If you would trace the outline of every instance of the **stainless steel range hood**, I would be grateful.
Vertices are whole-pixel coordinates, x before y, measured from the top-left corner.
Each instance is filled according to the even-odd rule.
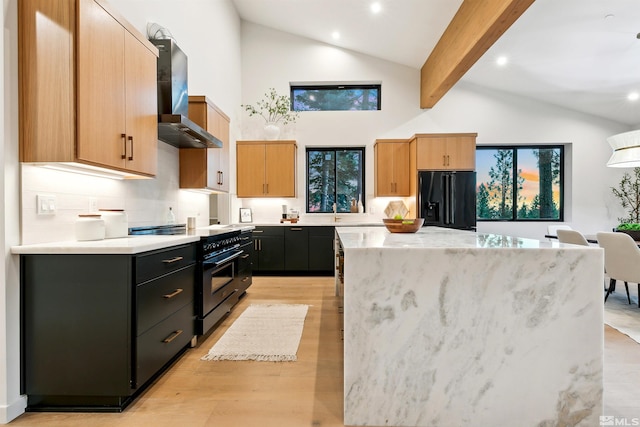
[[[217,138],[189,119],[188,110],[187,57],[172,39],[154,39],[150,41],[160,50],[157,65],[158,87],[158,139],[179,148],[221,148],[223,143]]]

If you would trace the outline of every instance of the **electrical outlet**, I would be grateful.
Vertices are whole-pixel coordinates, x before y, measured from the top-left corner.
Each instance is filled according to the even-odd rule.
[[[89,212],[93,213],[94,212],[98,212],[98,199],[94,197],[89,197],[89,201],[88,208]]]
[[[56,195],[40,194],[36,195],[37,215],[54,215],[56,211]]]

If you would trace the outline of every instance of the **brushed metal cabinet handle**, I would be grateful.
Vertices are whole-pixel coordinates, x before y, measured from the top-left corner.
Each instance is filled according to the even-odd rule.
[[[183,292],[183,289],[179,288],[178,287],[175,291],[169,294],[167,294],[163,295],[163,298],[168,299],[172,298],[178,295]]]
[[[126,159],[126,135],[125,133],[121,133],[121,137],[123,141],[123,151],[121,155],[121,159]]]
[[[128,139],[130,142],[131,154],[128,158],[129,161],[132,161],[134,157],[133,158],[134,149],[134,145],[133,136],[129,136]]]
[[[163,343],[169,343],[171,342],[181,334],[184,332],[181,330],[176,330],[169,336],[163,340]]]
[[[174,263],[178,261],[183,260],[183,258],[182,256],[178,256],[171,259],[166,260],[162,260],[163,263],[168,264]]]

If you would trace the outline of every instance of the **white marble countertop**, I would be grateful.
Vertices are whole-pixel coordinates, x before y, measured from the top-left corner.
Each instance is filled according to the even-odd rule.
[[[357,220],[339,221],[335,222],[330,219],[325,220],[315,220],[311,221],[305,220],[298,221],[297,223],[286,222],[282,223],[276,222],[255,222],[251,225],[258,226],[302,226],[307,227],[320,226],[343,227],[369,227],[384,226],[382,220]],[[243,224],[232,224],[238,226],[245,225]]]
[[[238,230],[242,231],[254,229],[254,225],[216,225],[189,230],[185,235],[140,235],[109,239],[89,241],[65,241],[14,246],[10,249],[13,254],[135,254],[198,241],[203,237]]]
[[[391,233],[386,228],[376,227],[357,227],[353,228],[341,227],[337,231],[344,249],[391,248],[510,248],[556,248],[566,246],[560,243],[493,234],[477,233],[478,232],[437,227],[423,227],[415,233]]]

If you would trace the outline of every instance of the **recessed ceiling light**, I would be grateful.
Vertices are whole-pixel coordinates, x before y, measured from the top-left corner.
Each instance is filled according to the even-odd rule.
[[[508,58],[505,56],[499,56],[496,60],[496,64],[499,66],[505,66],[508,62]]]
[[[380,3],[379,2],[375,2],[371,4],[370,8],[371,12],[375,14],[379,13],[382,9],[382,7]]]
[[[340,33],[338,31],[334,31],[332,34],[332,38],[336,40],[340,39]]]
[[[640,94],[637,92],[632,92],[627,95],[627,99],[630,101],[637,101],[639,98],[640,100]]]

